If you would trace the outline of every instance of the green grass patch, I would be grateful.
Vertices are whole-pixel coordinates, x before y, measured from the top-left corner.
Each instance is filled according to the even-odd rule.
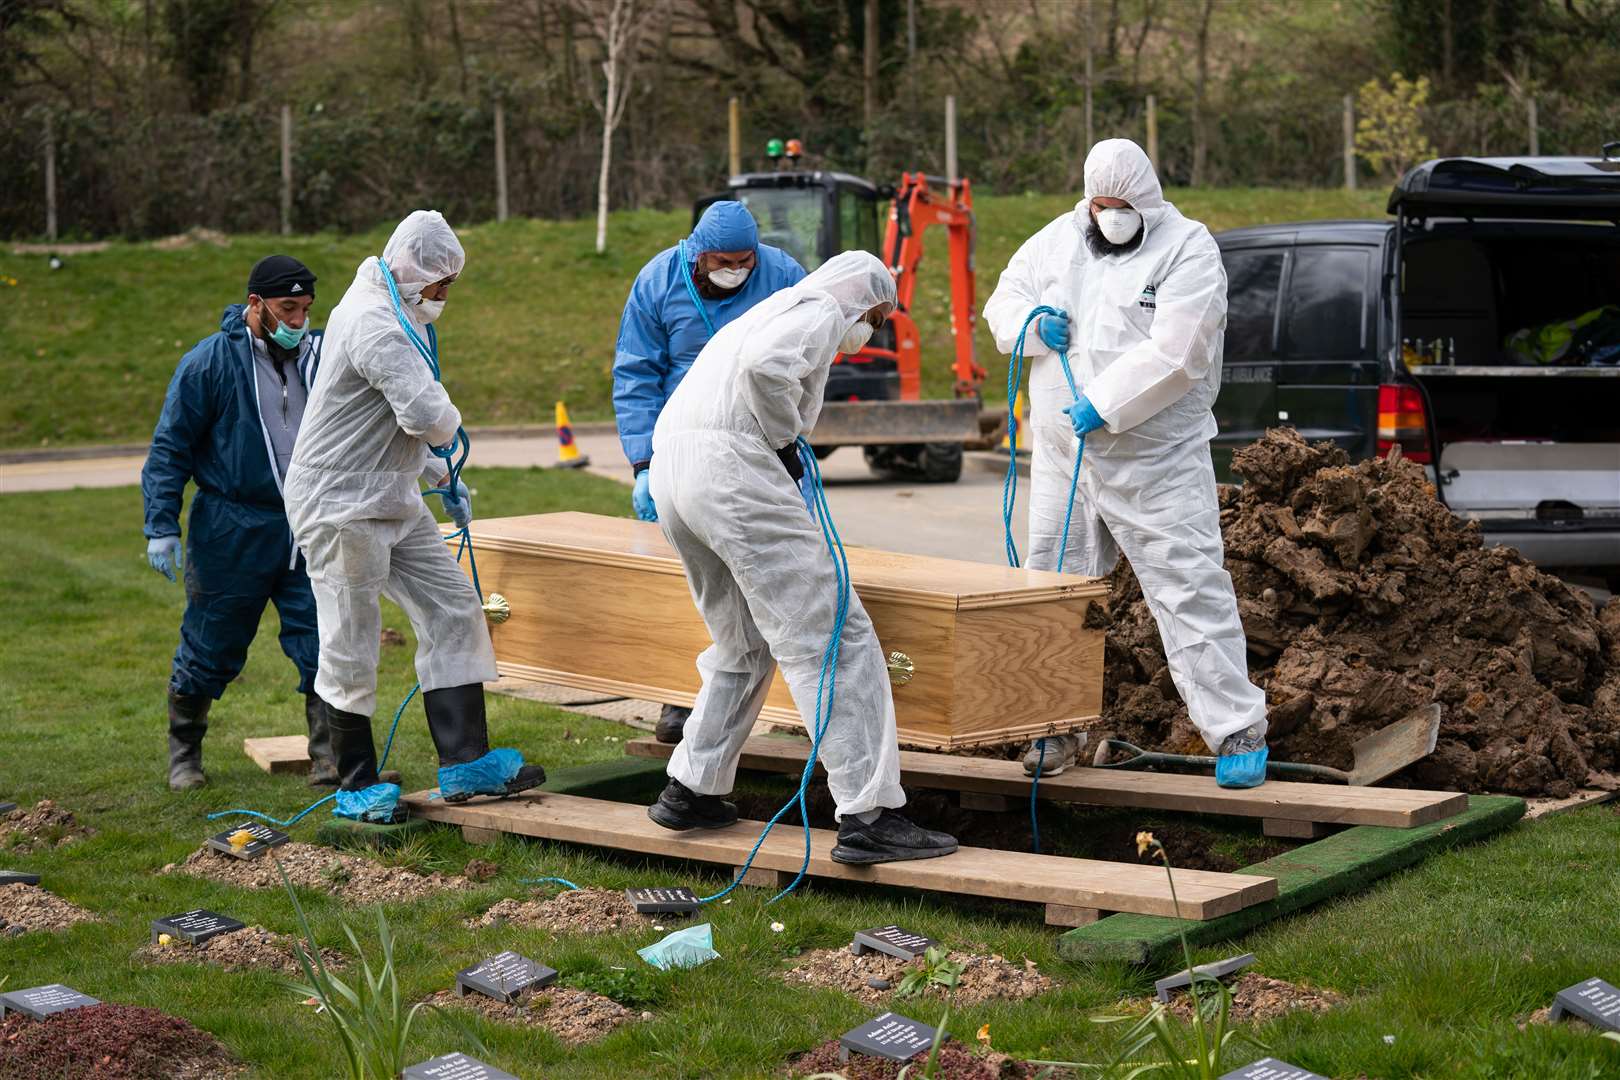
[[[319,277],[314,322],[322,326],[366,255],[379,253],[391,229],[381,228],[361,235],[233,236],[225,247],[203,240],[163,251],[148,243],[114,243],[103,252],[67,256],[63,269],[50,271],[45,257],[0,253],[0,376],[9,391],[0,405],[0,448],[143,441],[149,438],[169,379],[182,352],[216,329],[224,306],[242,301],[249,268],[264,254],[283,250],[307,262]],[[611,419],[611,369],[620,314],[633,277],[648,258],[689,231],[689,213],[682,211],[636,211],[613,214],[607,254],[594,253],[594,221],[511,220],[462,228],[468,263],[441,324],[444,380],[470,425],[550,423],[556,400],[566,400],[575,420]],[[1311,218],[1383,216],[1382,194],[1333,190],[1203,189],[1170,192],[1182,210],[1217,230],[1255,223]],[[1073,194],[978,197],[978,296],[981,306],[1020,243],[1075,202]],[[948,397],[952,391],[948,265],[943,234],[931,238],[914,305],[922,332],[926,394]],[[1006,368],[982,323],[977,335],[978,359],[990,370],[986,399],[1004,397]]]
[[[101,999],[158,1007],[214,1032],[262,1078],[329,1080],[341,1067],[330,1026],[267,973],[133,962],[153,918],[202,905],[292,935],[298,923],[281,890],[248,891],[157,872],[195,849],[211,830],[204,813],[245,805],[285,816],[312,797],[296,777],[264,775],[239,750],[243,736],[300,732],[303,722],[292,666],[276,648],[274,615],[268,613],[245,673],[214,710],[205,753],[211,786],[179,796],[164,788],[164,692],[182,604],[179,590],[144,565],[137,491],[109,490],[0,496],[0,507],[15,524],[0,541],[0,634],[6,662],[0,669],[1,795],[26,804],[48,796],[75,812],[96,834],[48,853],[0,855],[0,863],[41,871],[48,889],[93,911],[101,921],[59,933],[0,939],[0,970],[16,988],[61,980]],[[733,903],[706,910],[722,959],[693,971],[660,976],[635,957],[660,931],[562,939],[541,931],[463,925],[501,897],[527,894],[519,878],[554,875],[602,888],[683,882],[708,891],[725,883],[716,869],[504,836],[491,846],[469,847],[455,830],[433,829],[378,857],[417,868],[458,870],[473,856],[497,863],[497,877],[468,891],[387,907],[403,994],[412,1000],[451,986],[455,970],[508,947],[559,968],[565,978],[654,1013],[591,1046],[569,1049],[545,1032],[474,1021],[495,1063],[523,1077],[757,1077],[778,1074],[786,1059],[858,1024],[872,1012],[835,992],[788,987],[776,974],[805,950],[845,946],[852,930],[896,921],[956,946],[1035,962],[1061,986],[1030,1001],[953,1009],[949,1031],[970,1044],[985,1023],[998,1050],[1050,1059],[1099,1060],[1111,1035],[1085,1018],[1150,992],[1150,972],[1115,963],[1076,963],[1058,955],[1058,935],[1030,908],[847,884],[820,884],[767,909],[764,890],[739,890]],[[1562,1026],[1518,1031],[1516,1021],[1583,977],[1620,972],[1620,946],[1613,925],[1620,815],[1605,807],[1514,827],[1495,840],[1447,852],[1371,888],[1194,954],[1198,963],[1252,949],[1261,972],[1349,994],[1349,1005],[1322,1018],[1295,1015],[1256,1030],[1280,1055],[1331,1077],[1579,1078],[1615,1075],[1620,1047]],[[520,700],[491,698],[491,732],[552,769],[618,759],[627,728]],[[570,507],[622,514],[622,485],[562,471],[470,470],[481,514],[500,515]],[[299,894],[321,943],[343,948],[346,921],[369,951],[376,948],[374,915],[307,889]],[[395,760],[412,786],[432,784],[435,761],[418,705],[401,722]],[[412,682],[410,645],[383,650],[379,734]],[[1043,840],[1066,849],[1088,845],[1059,834],[1084,828],[1175,830],[1160,814],[1097,823],[1043,817]],[[458,1048],[453,1027],[424,1016],[411,1044],[417,1060]],[[941,1010],[934,1002],[900,1004],[900,1010],[933,1023]],[[392,608],[384,623],[410,631]]]

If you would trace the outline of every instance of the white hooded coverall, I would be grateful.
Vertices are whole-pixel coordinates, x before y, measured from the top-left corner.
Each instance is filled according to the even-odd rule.
[[[660,414],[653,434],[654,460],[651,484],[662,531],[683,561],[693,598],[714,640],[697,661],[703,684],[667,770],[670,776],[701,795],[731,793],[743,744],[759,714],[778,664],[805,724],[814,724],[822,660],[832,632],[837,598],[835,571],[820,528],[775,452],[816,426],[828,373],[842,337],[873,307],[896,302],[893,278],[879,260],[864,251],[837,255],[799,283],[768,298],[714,335]],[[851,589],[837,668],[836,694],[820,752],[839,817],[903,806],[894,707],[884,655],[860,600]]]
[[[421,492],[420,479],[438,482],[447,471],[429,447],[449,444],[461,423],[460,414],[401,328],[375,257],[367,258],[328,321],[320,373],[312,390],[286,482],[285,498],[289,521],[306,559],[317,608],[321,658],[314,689],[330,706],[369,717],[374,712],[381,625],[379,596],[385,595],[404,609],[418,635],[416,668],[423,692],[494,680],[498,673],[480,598],[443,539]],[[382,254],[395,280],[403,309],[424,342],[428,333],[415,308],[425,287],[462,271],[463,248],[441,213],[415,210],[395,229]]]
[[[1031,309],[1044,303],[1070,315],[1070,361],[1077,384],[1106,424],[1086,437],[1079,486],[1063,564],[1065,572],[1096,576],[1109,573],[1122,550],[1129,561],[1157,623],[1174,683],[1208,746],[1216,752],[1226,736],[1255,724],[1265,731],[1265,696],[1248,680],[1245,639],[1230,577],[1224,569],[1216,485],[1208,444],[1217,429],[1211,410],[1220,384],[1228,286],[1219,250],[1208,230],[1166,202],[1152,164],[1136,143],[1118,138],[1097,143],[1086,159],[1084,201],[1025,242],[1013,257],[984,311],[998,348],[1009,354]],[[1064,409],[1074,401],[1055,353],[1044,347],[1033,324],[1026,335],[1032,452],[1028,566],[1055,570],[1078,441]],[[1085,243],[1090,201],[1098,196],[1123,199],[1142,215],[1143,242],[1130,252],[1098,256]]]

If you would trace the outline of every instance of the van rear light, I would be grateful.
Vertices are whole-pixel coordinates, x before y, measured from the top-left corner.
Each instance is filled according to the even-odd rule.
[[[1384,384],[1379,387],[1377,447],[1379,457],[1385,457],[1393,447],[1399,445],[1403,457],[1422,464],[1432,463],[1423,398],[1417,386],[1401,384]]]

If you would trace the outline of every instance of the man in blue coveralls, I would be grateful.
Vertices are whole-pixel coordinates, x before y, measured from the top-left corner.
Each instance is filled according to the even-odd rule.
[[[759,242],[756,221],[739,201],[717,201],[706,210],[687,239],[653,257],[636,276],[622,317],[613,371],[614,404],[621,443],[634,473],[633,507],[641,521],[657,521],[657,511],[649,489],[653,430],[661,411],[713,334],[773,293],[800,282],[806,271],[785,251]],[[665,705],[656,729],[658,740],[678,744],[689,709]]]
[[[178,792],[205,784],[200,755],[210,706],[241,671],[267,601],[275,604],[280,620],[280,645],[299,671],[299,692],[305,695],[312,785],[335,785],[338,779],[322,711],[313,691],[319,652],[315,602],[302,556],[294,544],[282,501],[282,486],[318,362],[320,332],[307,332],[316,278],[301,262],[287,255],[271,255],[254,264],[248,280],[246,304],[226,307],[219,331],[202,340],[181,359],[169,386],[142,473],[147,558],[152,568],[175,582],[177,569],[183,573],[187,600],[169,686],[169,786]],[[184,488],[195,481],[183,560],[179,521]]]

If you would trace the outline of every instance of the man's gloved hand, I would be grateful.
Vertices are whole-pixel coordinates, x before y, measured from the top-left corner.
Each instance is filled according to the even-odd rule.
[[[463,529],[467,528],[472,518],[471,498],[469,489],[459,478],[456,482],[454,495],[444,494],[440,496],[446,512],[458,528]]]
[[[658,517],[655,503],[650,493],[650,466],[643,469],[635,476],[632,499],[633,507],[639,520],[656,523]]]
[[[803,463],[799,456],[797,443],[790,443],[789,445],[776,451],[777,456],[796,485],[801,483],[805,474]]]
[[[1091,432],[1103,427],[1105,422],[1086,397],[1083,394],[1078,402],[1063,409],[1063,412],[1069,415],[1076,437],[1082,439]]]
[[[813,518],[816,513],[814,482],[812,477],[807,474],[798,480],[798,489]]]
[[[164,536],[150,539],[147,546],[146,555],[150,566],[173,582],[177,582],[176,571],[181,569],[183,561],[180,536]]]
[[[1061,352],[1067,352],[1070,344],[1070,335],[1069,318],[1065,313],[1058,315],[1042,315],[1037,322],[1037,329],[1040,340],[1050,349]]]

